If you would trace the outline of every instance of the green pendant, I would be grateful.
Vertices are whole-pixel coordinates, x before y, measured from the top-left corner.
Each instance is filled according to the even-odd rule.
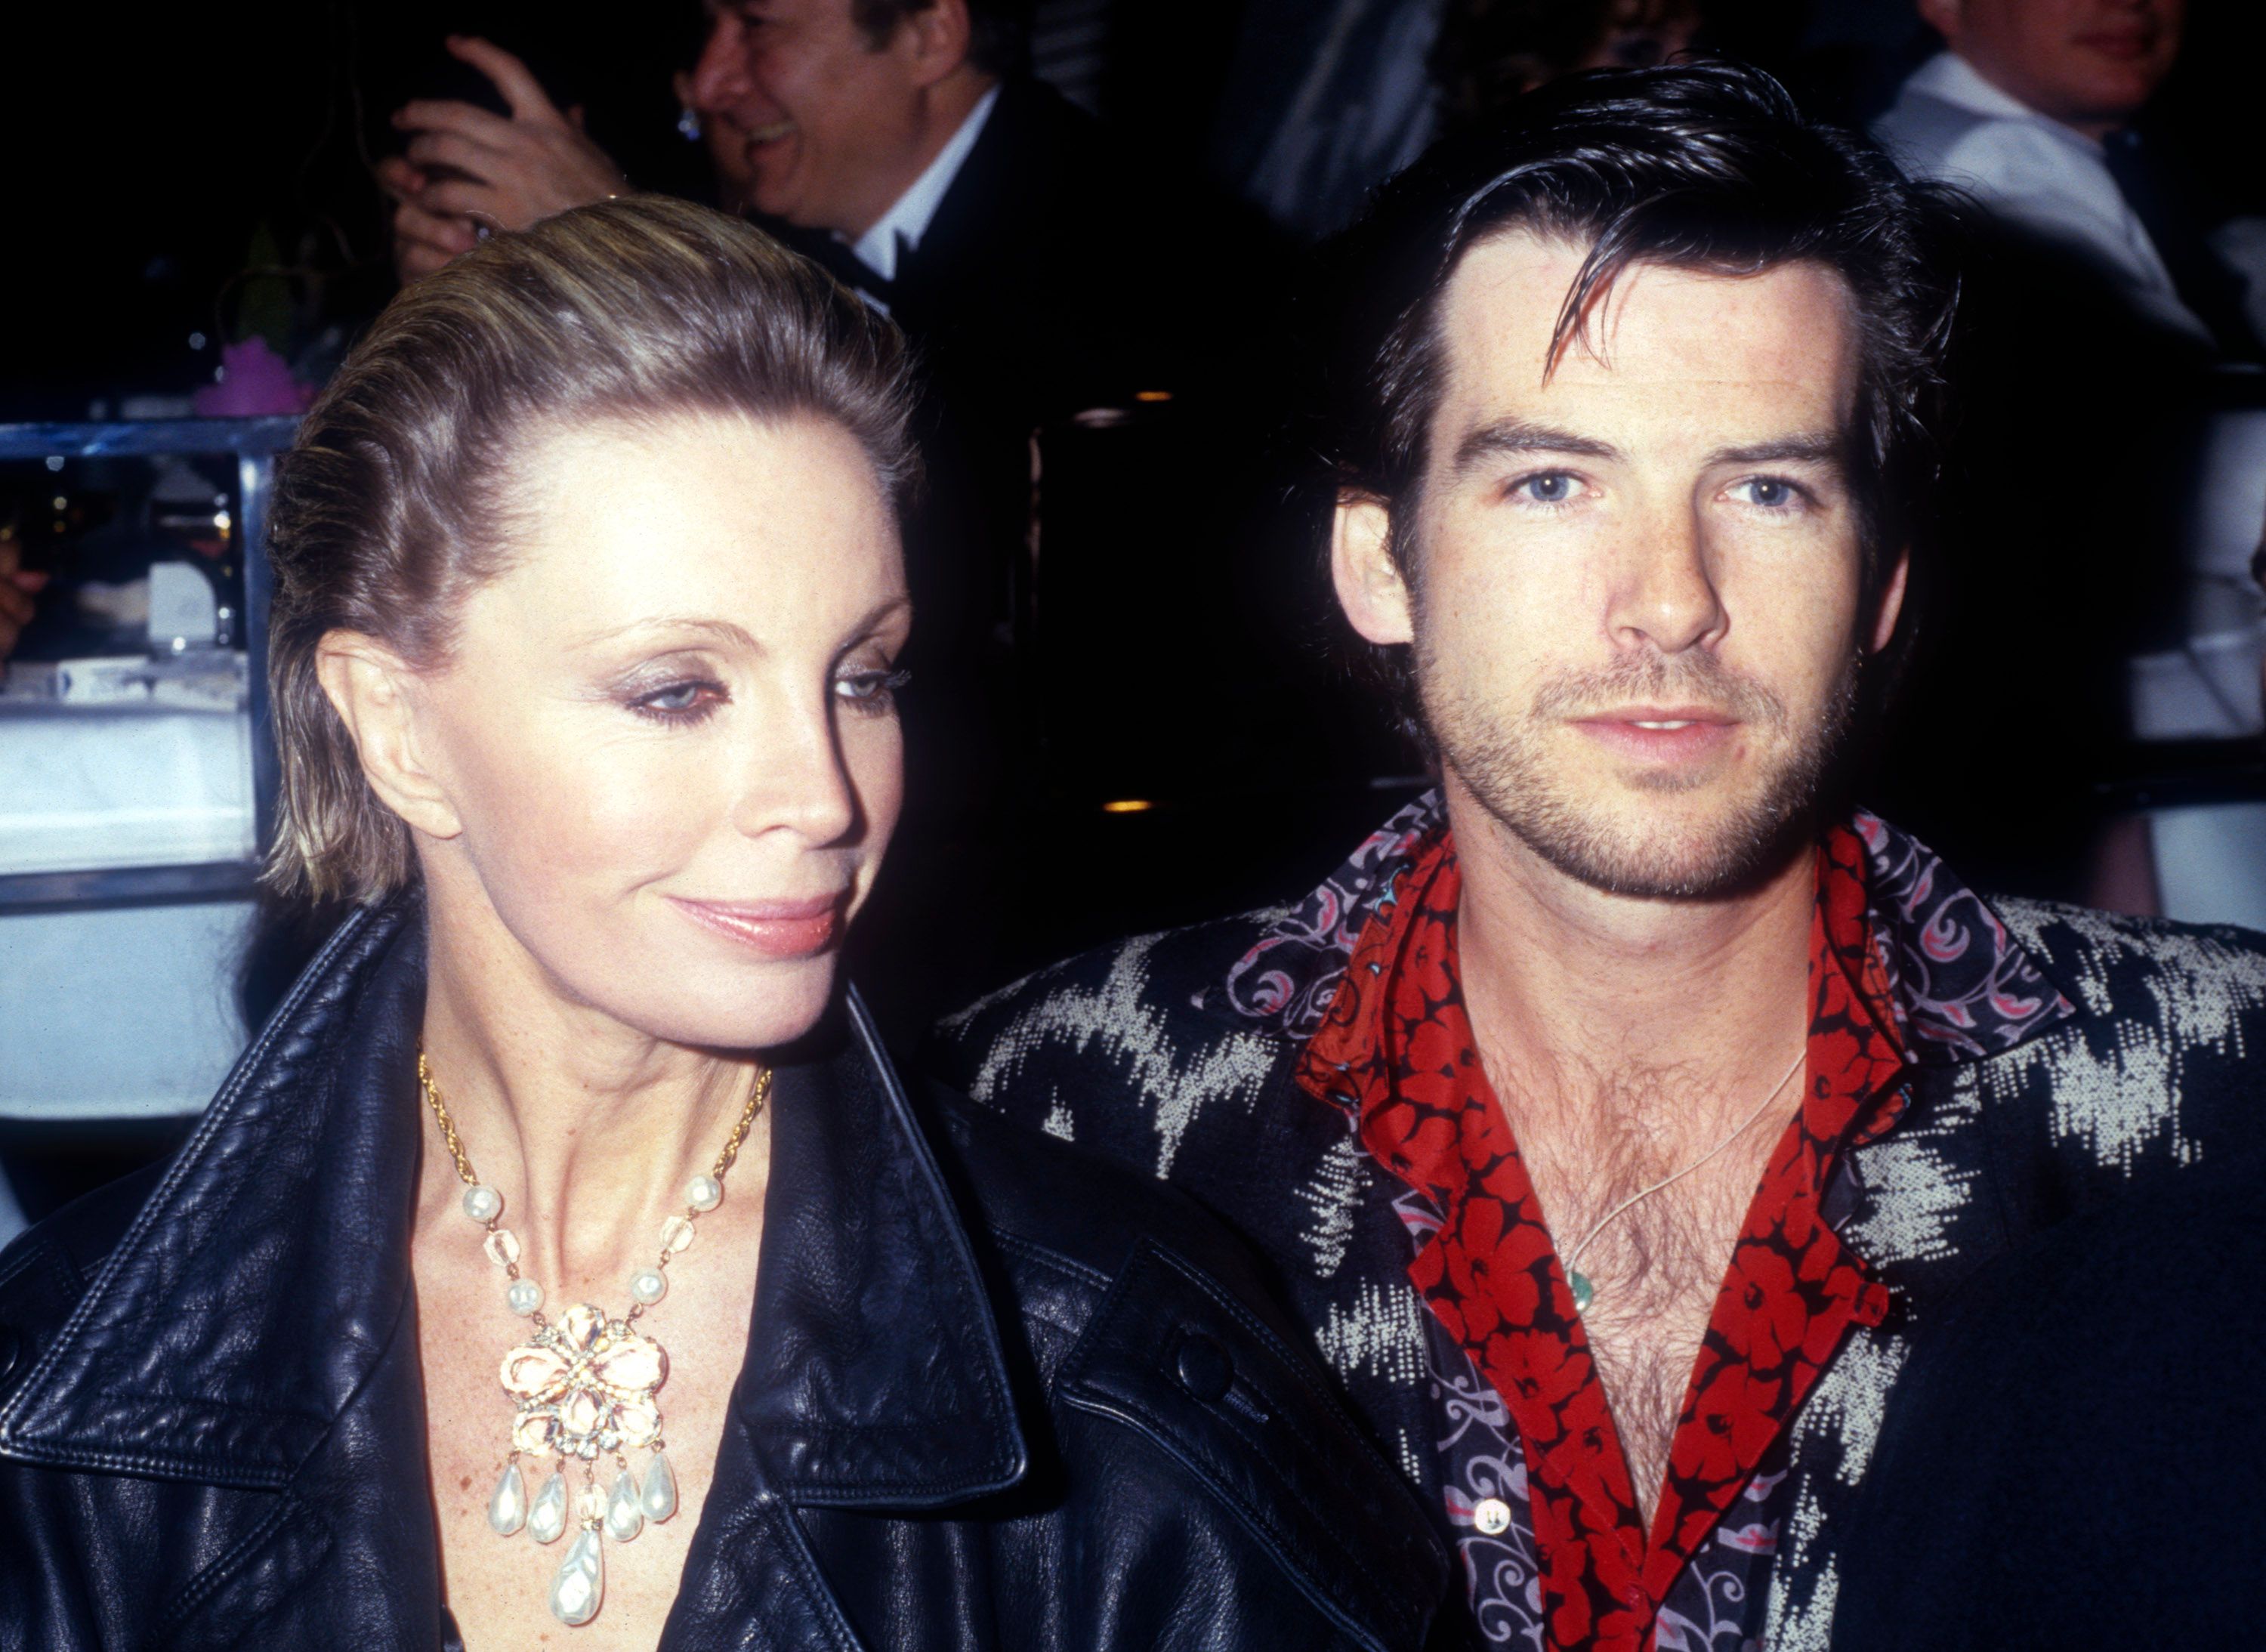
[[[1586,1276],[1576,1270],[1568,1273],[1568,1283],[1577,1312],[1585,1312],[1594,1297],[1594,1286]]]

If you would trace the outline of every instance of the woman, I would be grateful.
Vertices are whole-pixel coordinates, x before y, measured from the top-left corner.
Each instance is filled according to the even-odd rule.
[[[835,963],[898,811],[897,656],[910,622],[896,522],[914,475],[900,347],[887,324],[749,227],[686,203],[624,199],[500,237],[402,294],[310,413],[278,479],[270,669],[283,793],[271,879],[295,895],[355,903],[171,1164],[62,1212],[0,1259],[0,1646],[521,1647],[593,1623],[607,1646],[1392,1647],[1420,1641],[1446,1573],[1418,1503],[1341,1414],[1204,1222],[1157,1189],[949,1105],[925,1133]]]

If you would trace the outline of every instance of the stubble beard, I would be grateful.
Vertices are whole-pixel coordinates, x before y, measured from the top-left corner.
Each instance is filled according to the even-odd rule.
[[[1780,698],[1704,654],[1634,657],[1602,671],[1564,674],[1546,684],[1525,712],[1509,717],[1447,686],[1419,640],[1415,662],[1425,722],[1440,759],[1496,822],[1559,873],[1605,893],[1644,898],[1694,900],[1722,897],[1758,883],[1814,832],[1822,787],[1845,745],[1856,705],[1857,658],[1853,649],[1836,686],[1805,727],[1797,728]],[[1775,752],[1768,768],[1714,818],[1644,829],[1604,800],[1612,790],[1637,803],[1644,793],[1670,797],[1720,783],[1714,775],[1659,773],[1605,779],[1584,796],[1551,764],[1546,741],[1570,717],[1620,705],[1704,704],[1729,713]]]

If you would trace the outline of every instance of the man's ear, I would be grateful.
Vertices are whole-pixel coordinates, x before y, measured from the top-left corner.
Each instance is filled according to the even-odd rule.
[[[390,650],[366,635],[340,630],[326,633],[317,647],[317,678],[355,743],[365,775],[376,797],[414,830],[437,838],[452,838],[463,832],[462,822],[420,753],[417,682],[409,667]]]
[[[1910,550],[1902,550],[1897,552],[1889,575],[1881,586],[1868,653],[1877,654],[1885,649],[1895,632],[1907,592],[1911,564]]]
[[[966,0],[931,0],[929,4],[904,16],[891,45],[906,54],[917,84],[928,87],[940,82],[966,63],[972,40],[972,24]]]
[[[1392,522],[1387,506],[1372,496],[1341,491],[1334,513],[1331,552],[1331,574],[1340,604],[1354,630],[1369,641],[1384,646],[1413,641],[1412,600],[1405,575],[1392,554]]]

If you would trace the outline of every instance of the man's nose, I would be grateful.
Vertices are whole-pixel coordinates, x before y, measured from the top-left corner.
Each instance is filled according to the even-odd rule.
[[[1709,567],[1706,537],[1698,509],[1685,503],[1645,514],[1616,559],[1609,597],[1608,628],[1616,647],[1649,647],[1670,654],[1720,640],[1729,622]]]
[[[719,13],[712,23],[703,49],[690,77],[691,102],[695,110],[705,114],[724,109],[743,94],[749,84],[745,60],[745,30],[736,15],[727,10]]]

